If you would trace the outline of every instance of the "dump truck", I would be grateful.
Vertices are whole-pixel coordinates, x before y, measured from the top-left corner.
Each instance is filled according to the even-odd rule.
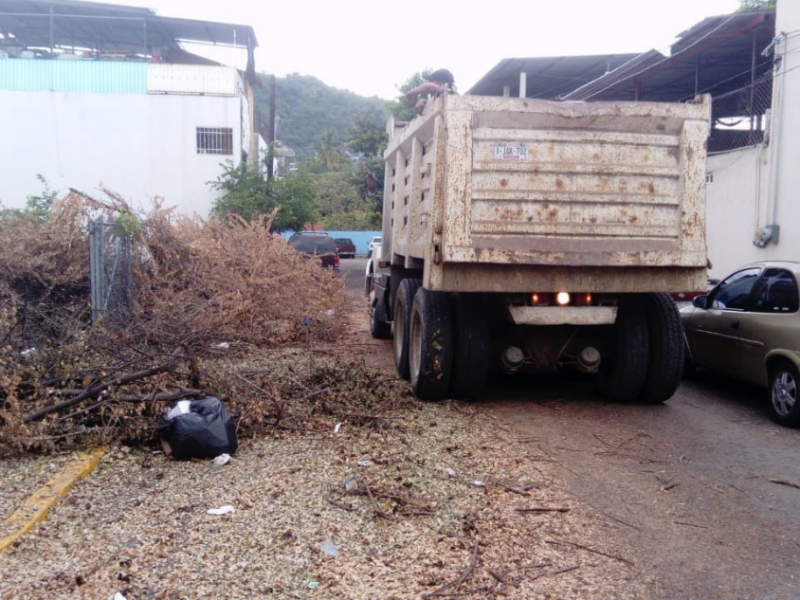
[[[409,123],[388,123],[381,249],[366,271],[372,335],[391,339],[398,374],[410,380],[415,394],[423,400],[479,397],[490,372],[578,371],[594,378],[598,392],[612,400],[648,403],[664,402],[674,394],[682,374],[685,350],[679,314],[669,292],[706,289],[707,273],[705,226],[705,161],[711,109],[709,96],[698,96],[692,103],[570,102],[520,98],[442,95]]]

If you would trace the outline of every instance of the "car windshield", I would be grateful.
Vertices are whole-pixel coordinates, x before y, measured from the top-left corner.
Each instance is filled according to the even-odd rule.
[[[325,236],[300,236],[289,242],[298,251],[318,254],[331,253],[335,253],[336,249],[335,244],[332,238]]]

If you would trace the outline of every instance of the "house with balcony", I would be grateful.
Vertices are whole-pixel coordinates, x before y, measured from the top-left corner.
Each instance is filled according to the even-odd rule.
[[[254,129],[253,83],[255,79],[254,50],[258,42],[251,26],[158,16],[150,9],[72,0],[4,0],[0,7],[0,124],[6,142],[0,145],[0,201],[6,207],[23,207],[27,196],[42,192],[41,175],[51,189],[64,193],[71,188],[99,197],[101,185],[125,197],[134,207],[149,208],[154,197],[162,197],[164,206],[177,206],[182,213],[207,216],[218,193],[207,185],[223,172],[222,162],[235,164],[257,160],[262,141]],[[188,51],[201,46],[238,53],[247,66],[240,70]]]

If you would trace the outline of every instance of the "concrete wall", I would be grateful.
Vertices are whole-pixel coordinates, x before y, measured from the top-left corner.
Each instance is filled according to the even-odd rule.
[[[22,207],[27,195],[42,192],[42,187],[36,178],[37,173],[43,175],[51,188],[64,193],[71,187],[93,195],[101,183],[131,201],[134,206],[148,207],[151,197],[163,196],[166,206],[177,205],[184,212],[206,217],[217,194],[206,185],[223,171],[219,164],[225,160],[240,161],[242,145],[248,137],[241,124],[246,123],[247,103],[243,96],[159,95],[0,90],[0,128],[6,141],[0,145],[0,164],[4,174],[0,178],[0,199],[6,207]],[[195,130],[199,127],[228,127],[233,129],[233,155],[197,154]]]
[[[770,244],[765,248],[767,257],[771,259],[783,259],[800,260],[800,3],[795,0],[782,0],[778,2],[776,20],[776,33],[786,35],[776,46],[776,53],[782,60],[775,74],[773,92],[773,127],[771,143],[771,159],[774,169],[770,190],[770,200],[776,199],[777,209],[771,203],[765,223],[780,225],[780,241],[776,244]]]
[[[782,60],[775,72],[771,124],[768,143],[763,146],[708,157],[708,171],[714,182],[707,184],[707,234],[708,254],[713,266],[709,275],[719,278],[746,263],[759,260],[800,260],[800,2],[780,0],[777,7],[776,32],[785,32],[786,36],[776,44],[774,51]],[[759,247],[754,242],[766,226],[779,225],[779,240]]]
[[[758,223],[763,221],[764,206],[768,195],[768,181],[769,167],[767,159],[769,149],[765,147],[745,149],[708,157],[707,165],[708,181],[706,187],[706,199],[707,213],[706,224],[708,255],[712,265],[708,275],[719,279],[743,264],[764,259],[764,250],[757,248],[753,243]]]

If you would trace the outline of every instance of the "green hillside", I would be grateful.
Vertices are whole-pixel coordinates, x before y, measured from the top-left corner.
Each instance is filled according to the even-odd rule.
[[[330,87],[315,77],[294,74],[285,77],[275,77],[276,91],[277,139],[295,151],[298,162],[314,157],[314,143],[325,130],[333,130],[337,133],[339,141],[346,142],[356,114],[371,114],[378,123],[384,123],[390,114],[379,97],[366,98],[351,92]],[[264,138],[268,140],[269,124],[269,102],[272,77],[266,74],[260,74],[261,85],[255,88],[256,120],[258,130]]]

